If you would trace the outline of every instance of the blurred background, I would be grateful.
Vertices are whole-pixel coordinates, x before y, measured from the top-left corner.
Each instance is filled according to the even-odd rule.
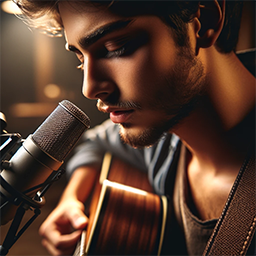
[[[60,101],[64,99],[68,99],[79,107],[90,117],[91,121],[92,127],[100,123],[108,117],[97,110],[95,106],[96,102],[85,98],[82,94],[82,72],[75,67],[80,63],[72,52],[70,53],[65,50],[65,41],[63,37],[53,38],[40,33],[39,31],[31,30],[20,20],[5,7],[7,1],[1,1],[0,21],[0,111],[5,114],[7,121],[7,126],[6,130],[10,133],[20,133],[24,139],[34,131],[55,108]],[[62,191],[66,184],[67,180],[63,176],[62,179],[52,186],[46,194],[46,205],[42,208],[42,212],[36,220],[14,245],[11,249],[8,255],[48,255],[47,251],[41,246],[41,240],[38,234],[38,228],[57,203]],[[237,50],[244,50],[250,48],[255,48],[255,1],[245,1],[243,12],[242,23]],[[0,244],[2,244],[10,224],[0,227]],[[24,222],[31,217],[32,212],[28,211],[24,218]]]

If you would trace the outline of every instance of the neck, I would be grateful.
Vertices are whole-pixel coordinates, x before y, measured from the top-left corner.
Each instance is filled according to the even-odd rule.
[[[198,169],[211,171],[216,173],[226,171],[232,171],[237,172],[242,163],[248,149],[248,145],[253,141],[254,131],[253,127],[254,121],[254,114],[248,115],[253,112],[255,104],[255,79],[244,67],[233,53],[225,55],[219,53],[214,49],[207,49],[201,55],[202,62],[205,64],[206,84],[205,83],[206,92],[196,109],[176,129],[174,132],[179,136],[190,152],[190,160],[191,166]]]

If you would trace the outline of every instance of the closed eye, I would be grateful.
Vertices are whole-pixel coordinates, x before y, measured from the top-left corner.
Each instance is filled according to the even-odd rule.
[[[146,43],[148,38],[145,34],[137,34],[136,36],[130,37],[127,36],[118,38],[114,40],[109,40],[104,43],[104,45],[98,46],[93,49],[91,53],[92,54],[97,58],[104,58],[108,59],[117,58],[124,56],[127,56],[133,53],[139,48]],[[84,58],[82,53],[77,49],[73,46],[72,45],[69,49],[69,50],[74,52],[77,56],[81,63],[77,67],[78,69],[83,70],[84,70]]]
[[[121,47],[115,50],[114,50],[109,51],[106,46],[105,49],[99,50],[97,54],[94,54],[99,57],[103,57],[108,59],[112,58],[116,58],[120,57],[126,53],[128,48],[128,45],[126,44]],[[81,62],[82,63],[78,65],[77,68],[81,70],[85,70],[84,69],[83,57],[78,53],[76,53],[77,57]],[[108,46],[109,49],[114,48]]]
[[[130,38],[129,36],[123,36],[118,38],[117,38],[114,40],[108,40],[104,45],[106,50],[105,54],[105,58],[110,58],[119,57],[126,53],[127,49],[129,44]]]
[[[147,40],[147,36],[146,36],[143,34],[136,35],[131,37],[124,37],[112,42],[112,41],[109,42],[105,44],[106,49],[105,58],[117,58],[123,56],[127,56],[131,54],[132,54],[143,45],[145,44]]]
[[[127,47],[125,46],[122,47],[116,50],[111,51],[107,51],[106,56],[105,54],[105,58],[116,58],[121,56],[125,54],[127,50]]]

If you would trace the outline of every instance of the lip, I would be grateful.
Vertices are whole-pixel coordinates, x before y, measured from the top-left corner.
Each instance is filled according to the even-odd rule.
[[[110,119],[111,119],[113,123],[123,123],[127,122],[127,121],[131,115],[131,114],[135,111],[131,109],[129,110],[122,110],[110,111]]]
[[[105,113],[109,113],[110,115],[110,119],[111,119],[113,123],[123,123],[127,122],[130,117],[130,116],[135,110],[131,108],[121,108],[109,106],[104,104],[103,106],[98,106],[98,110]]]

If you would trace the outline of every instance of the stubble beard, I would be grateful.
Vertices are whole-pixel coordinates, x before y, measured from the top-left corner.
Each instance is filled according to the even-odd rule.
[[[172,71],[170,77],[165,79],[170,82],[170,88],[174,88],[173,95],[182,95],[182,98],[172,105],[165,96],[165,101],[161,98],[155,105],[154,109],[165,113],[165,114],[170,117],[163,121],[145,129],[138,135],[134,135],[129,132],[130,124],[120,124],[120,135],[123,142],[130,145],[135,148],[149,147],[159,141],[167,132],[171,132],[173,128],[177,128],[188,115],[194,110],[203,94],[204,94],[204,87],[205,81],[203,65],[199,59],[192,55],[191,49],[187,46],[181,49],[179,58],[180,60]]]

